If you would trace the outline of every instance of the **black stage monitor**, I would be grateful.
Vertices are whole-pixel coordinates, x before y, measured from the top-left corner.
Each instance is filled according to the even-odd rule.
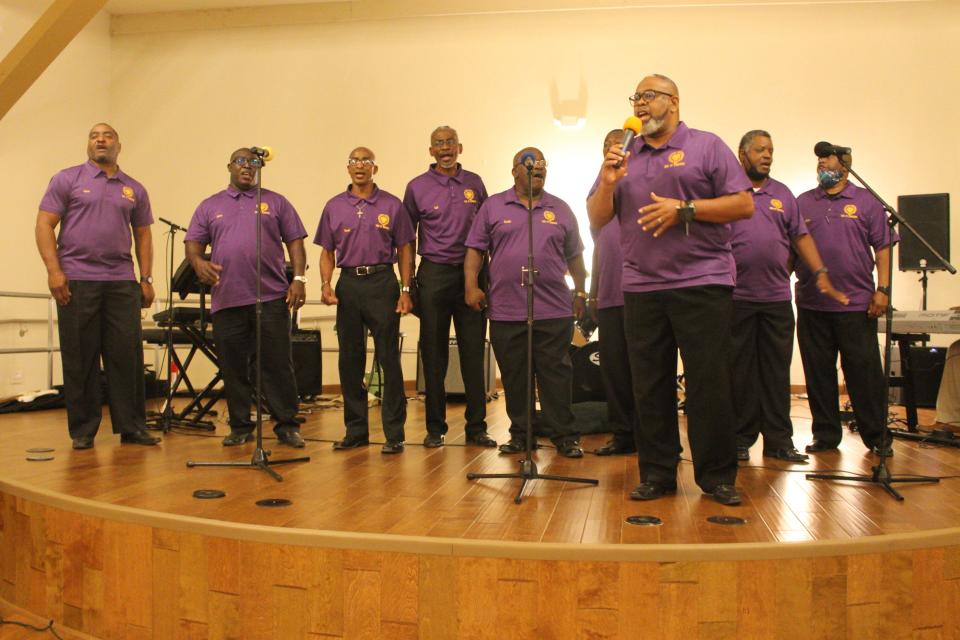
[[[914,227],[930,244],[938,252],[949,262],[950,254],[949,193],[939,194],[905,195],[898,198],[898,209],[903,219]],[[899,229],[900,234],[899,253],[899,271],[919,271],[924,268],[929,271],[943,270],[944,266],[930,252],[909,229],[901,225]]]

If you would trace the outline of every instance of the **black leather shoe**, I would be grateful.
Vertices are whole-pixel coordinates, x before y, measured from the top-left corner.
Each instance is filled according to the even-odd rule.
[[[807,463],[809,460],[809,456],[801,453],[794,447],[771,450],[763,449],[763,456],[765,457],[778,459],[784,461],[798,463]]]
[[[625,455],[633,454],[637,452],[635,445],[623,443],[614,439],[610,441],[605,445],[595,450],[594,449],[594,454],[600,456]]]
[[[829,444],[819,440],[814,440],[804,448],[807,453],[815,453],[827,451],[833,451],[838,449],[838,445],[833,444]]]
[[[470,445],[493,448],[497,446],[497,442],[490,435],[485,432],[466,438],[466,444]]]
[[[706,494],[711,496],[715,501],[723,505],[733,506],[741,504],[742,500],[734,484],[721,483],[715,486],[714,489]]]
[[[282,431],[276,432],[276,435],[278,442],[287,446],[295,448],[301,448],[305,447],[305,442],[298,430],[284,430]]]
[[[512,438],[506,443],[499,445],[499,449],[500,453],[511,454],[526,452],[526,442],[518,438]]]
[[[340,441],[333,442],[333,450],[345,450],[368,446],[369,442],[368,438],[352,438],[348,437]]]
[[[738,461],[747,461],[750,459],[749,448],[747,447],[737,446],[736,451],[736,456]]]
[[[630,500],[647,501],[657,499],[667,495],[672,495],[676,493],[676,487],[667,486],[650,482],[641,482],[630,494]]]
[[[137,430],[137,431],[121,434],[121,443],[136,444],[141,445],[152,446],[161,442],[161,439],[157,437],[151,436],[143,430]]]
[[[251,432],[245,432],[231,431],[227,436],[223,438],[222,443],[223,446],[234,446],[241,445],[254,439],[254,434]]]
[[[403,452],[404,448],[404,442],[391,442],[389,441],[383,445],[381,451],[382,454],[398,454]]]
[[[428,433],[423,441],[423,446],[426,448],[438,448],[444,446],[444,436],[436,434],[430,434]]]
[[[89,449],[93,448],[94,444],[94,437],[90,436],[83,436],[72,439],[72,448],[76,450],[82,450]]]
[[[565,442],[557,446],[558,453],[563,456],[569,458],[582,458],[584,454],[579,442],[574,440],[574,441]]]
[[[883,455],[888,458],[893,456],[894,454],[893,450],[892,445],[887,445],[886,449]],[[881,445],[875,445],[871,447],[871,451],[874,455],[881,456]]]

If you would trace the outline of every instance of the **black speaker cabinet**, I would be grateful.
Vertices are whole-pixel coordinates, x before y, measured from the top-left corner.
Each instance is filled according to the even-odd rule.
[[[898,197],[898,210],[904,220],[913,226],[930,244],[938,252],[948,261],[950,260],[949,193],[939,194],[907,195]],[[918,271],[924,268],[931,271],[944,269],[943,266],[906,226],[900,225],[898,229],[901,237],[898,251],[900,271]]]
[[[299,397],[305,397],[319,395],[322,391],[322,371],[320,331],[310,330],[297,330],[291,333],[291,345],[295,376]]]
[[[925,346],[910,346],[910,360],[913,372],[916,406],[926,408],[936,408],[936,402],[945,363],[947,347]],[[891,378],[901,378],[903,373],[898,346],[894,343],[891,358]],[[896,404],[903,404],[903,390],[899,386],[890,388],[892,402]]]

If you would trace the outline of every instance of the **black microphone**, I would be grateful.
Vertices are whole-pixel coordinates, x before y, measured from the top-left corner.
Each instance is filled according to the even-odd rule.
[[[814,152],[817,157],[822,158],[828,157],[834,155],[839,157],[844,155],[851,154],[851,148],[834,145],[825,141],[821,141],[816,144],[814,148]]]
[[[252,153],[262,158],[264,162],[270,162],[274,157],[274,153],[272,147],[260,147],[252,146],[248,148]]]
[[[181,226],[162,217],[158,217],[159,220],[169,226],[174,230],[178,231],[187,232],[188,230]]]
[[[535,167],[536,159],[536,155],[528,150],[520,156],[518,163],[523,166],[529,171]]]

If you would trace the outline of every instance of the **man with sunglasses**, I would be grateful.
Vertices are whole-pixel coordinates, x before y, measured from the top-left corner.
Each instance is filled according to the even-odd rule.
[[[730,245],[730,222],[753,215],[751,186],[732,151],[714,134],[689,128],[679,119],[680,99],[676,84],[664,75],[645,76],[630,99],[636,116],[644,122],[640,135],[627,150],[616,144],[606,154],[596,188],[587,200],[591,226],[602,227],[616,215],[620,222],[625,302],[625,325],[638,419],[637,444],[641,483],[631,494],[631,499],[651,500],[676,492],[679,442],[676,390],[677,349],[684,363],[688,436],[694,464],[694,477],[701,490],[723,505],[739,504],[742,500],[735,486],[737,466],[729,361],[734,266]]]
[[[185,236],[185,252],[200,280],[211,287],[212,326],[228,407],[230,432],[223,440],[223,446],[236,446],[252,440],[255,424],[250,417],[251,402],[255,400],[249,365],[256,348],[257,257],[256,237],[259,224],[261,239],[261,339],[262,391],[276,423],[274,430],[280,443],[297,448],[305,446],[296,419],[298,396],[291,355],[290,314],[304,305],[306,256],[303,239],[307,233],[295,208],[282,195],[266,189],[261,189],[261,203],[257,211],[257,187],[262,159],[247,147],[232,152],[227,167],[231,182],[226,189],[206,199],[197,207]],[[288,284],[285,268],[284,244],[295,276]],[[209,260],[204,255],[207,245],[213,246]]]
[[[525,452],[527,444],[526,414],[528,394],[527,367],[527,295],[525,270],[528,254],[528,205],[532,207],[533,244],[535,268],[533,311],[533,367],[542,413],[542,426],[562,456],[576,458],[584,456],[575,428],[572,410],[572,364],[569,353],[573,330],[573,317],[582,318],[585,311],[585,267],[582,256],[583,248],[575,215],[564,201],[544,191],[547,164],[540,149],[529,147],[517,153],[513,160],[514,187],[489,198],[477,213],[466,240],[465,302],[478,312],[489,303],[491,341],[500,368],[510,423],[510,441],[500,446],[500,452],[509,454]],[[480,288],[479,277],[485,253],[489,253],[489,289],[486,293]],[[572,303],[565,275],[569,270],[577,292]]]
[[[405,209],[418,233],[416,248],[421,257],[416,279],[420,325],[420,347],[425,385],[426,435],[423,446],[430,448],[443,446],[447,431],[445,378],[448,365],[450,324],[453,320],[466,403],[465,432],[467,444],[494,448],[497,443],[487,434],[486,415],[486,389],[483,364],[486,324],[484,314],[469,308],[464,301],[463,265],[466,252],[464,241],[477,211],[487,197],[486,189],[479,175],[463,169],[458,160],[462,148],[456,131],[448,126],[439,126],[431,133],[429,152],[435,161],[426,172],[415,178],[407,185],[403,201]]]
[[[367,331],[373,336],[375,357],[383,373],[383,388],[381,410],[382,426],[386,441],[381,450],[382,454],[398,454],[404,451],[406,405],[399,347],[399,318],[412,310],[410,287],[414,233],[410,220],[400,200],[377,186],[373,178],[378,170],[373,152],[364,146],[350,152],[346,167],[352,181],[346,190],[329,200],[323,209],[314,242],[322,247],[320,266],[322,282],[322,302],[337,306],[336,321],[339,350],[339,372],[344,404],[345,437],[333,445],[335,451],[367,446],[369,442],[368,400],[363,381],[365,372]],[[335,264],[341,270],[335,290],[332,281]],[[394,263],[399,263],[400,284],[394,270]]]
[[[150,446],[161,441],[145,432],[145,396],[140,308],[149,308],[153,300],[151,225],[153,221],[149,197],[143,186],[121,170],[116,162],[122,146],[115,128],[99,122],[88,132],[87,162],[58,172],[51,180],[39,207],[36,225],[36,243],[48,273],[48,286],[57,304],[58,322],[68,428],[74,450],[91,449],[102,419],[100,369],[101,358],[108,385],[108,400],[113,432],[121,434],[121,442]],[[135,279],[131,249],[132,239],[140,278]],[[59,238],[54,232],[59,225]]]

